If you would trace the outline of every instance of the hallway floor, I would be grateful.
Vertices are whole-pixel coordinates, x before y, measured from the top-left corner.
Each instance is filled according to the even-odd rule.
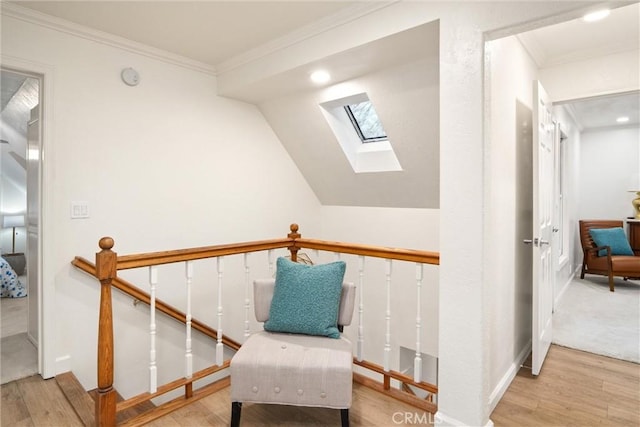
[[[38,368],[37,353],[37,349],[27,337],[27,311],[28,297],[23,298],[2,298],[0,301],[0,329],[1,333],[0,348],[0,384],[4,384],[12,381],[30,376],[36,373]]]

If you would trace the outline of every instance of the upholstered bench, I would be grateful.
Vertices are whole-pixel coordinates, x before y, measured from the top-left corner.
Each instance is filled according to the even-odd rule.
[[[352,394],[352,343],[342,335],[338,338],[300,334],[260,331],[251,335],[231,360],[231,376],[232,426],[239,426],[242,402],[332,408],[341,410],[342,426],[348,426],[348,410],[351,406]],[[258,280],[254,282],[254,306],[256,319],[261,322],[268,321],[272,298],[274,294],[275,280]],[[338,317],[338,325],[350,325],[355,301],[355,285],[346,282],[342,287]]]

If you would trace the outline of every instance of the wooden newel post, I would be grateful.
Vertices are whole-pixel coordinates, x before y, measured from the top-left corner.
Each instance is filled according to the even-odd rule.
[[[296,244],[295,240],[302,236],[298,233],[299,225],[294,223],[290,225],[290,232],[287,237],[292,240],[292,244],[288,248],[290,252],[291,256],[291,261],[297,262],[297,254],[300,248]]]
[[[110,249],[114,246],[114,240],[109,237],[103,237],[99,242],[99,246],[102,250],[96,254],[96,273],[101,285],[99,321],[98,332],[97,367],[97,378],[98,392],[95,409],[96,422],[97,426],[111,427],[116,425],[116,394],[113,388],[114,367],[113,346],[113,324],[111,290],[112,282],[117,274],[117,254]]]

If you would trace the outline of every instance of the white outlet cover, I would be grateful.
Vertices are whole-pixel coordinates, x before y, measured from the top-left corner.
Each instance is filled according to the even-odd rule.
[[[89,211],[88,202],[82,201],[75,201],[71,203],[71,219],[78,219],[89,218]]]

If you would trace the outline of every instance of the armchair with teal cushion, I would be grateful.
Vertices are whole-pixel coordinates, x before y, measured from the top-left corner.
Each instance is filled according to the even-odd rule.
[[[583,249],[583,261],[580,278],[584,279],[585,274],[593,274],[607,276],[609,284],[610,291],[614,293],[614,276],[623,277],[625,281],[630,278],[640,278],[640,256],[635,256],[624,233],[623,222],[618,220],[580,220],[579,223],[581,244]]]
[[[276,279],[255,280],[254,285],[254,308],[256,320],[264,323],[264,330],[252,334],[233,357],[231,363],[231,396],[232,408],[231,427],[239,426],[243,403],[273,404],[332,408],[340,410],[342,427],[349,426],[349,410],[352,399],[353,361],[351,342],[341,334],[342,327],[351,324],[355,302],[356,287],[352,284],[343,282],[345,264],[341,261],[322,265],[310,266],[294,263],[280,257],[277,262]]]

